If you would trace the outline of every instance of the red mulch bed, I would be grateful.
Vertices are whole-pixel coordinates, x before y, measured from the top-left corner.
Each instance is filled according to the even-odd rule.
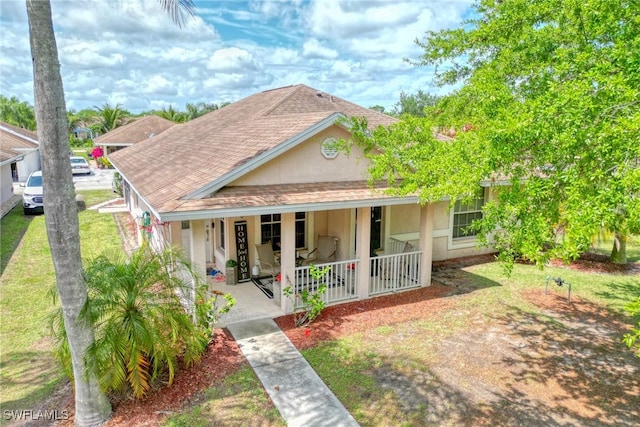
[[[442,297],[453,293],[451,288],[435,284],[432,286],[366,300],[326,307],[321,314],[310,326],[303,328],[297,328],[291,315],[281,317],[273,319],[298,349],[304,349],[316,346],[319,342],[334,340],[341,336],[364,331],[380,326],[419,319],[424,317],[434,310],[435,306],[446,307],[451,303]]]

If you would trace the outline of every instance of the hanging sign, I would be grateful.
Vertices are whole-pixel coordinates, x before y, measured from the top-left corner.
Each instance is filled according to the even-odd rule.
[[[238,267],[238,282],[245,282],[251,280],[251,275],[249,263],[249,248],[247,232],[247,225],[246,221],[237,221],[234,223],[235,229],[236,247],[236,251]]]

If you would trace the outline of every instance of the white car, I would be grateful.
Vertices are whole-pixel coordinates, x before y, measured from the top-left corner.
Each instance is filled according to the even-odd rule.
[[[72,169],[72,175],[81,174],[91,174],[90,166],[87,160],[83,157],[75,156],[70,157]]]
[[[42,171],[35,171],[30,174],[25,184],[23,184],[24,190],[22,195],[23,201],[23,210],[25,215],[29,214],[33,214],[38,212],[42,213],[44,212],[43,205],[43,190]]]

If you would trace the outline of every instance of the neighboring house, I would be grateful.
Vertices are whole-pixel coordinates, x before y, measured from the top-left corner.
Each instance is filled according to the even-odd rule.
[[[385,194],[382,184],[373,189],[367,183],[367,162],[357,146],[347,155],[335,149],[334,140],[350,137],[348,126],[339,122],[344,117],[366,117],[371,128],[393,124],[396,119],[303,85],[296,85],[258,93],[179,126],[172,127],[153,139],[110,155],[109,159],[123,177],[125,201],[152,245],[179,245],[204,275],[206,267],[224,270],[226,260],[235,259],[239,262],[238,277],[240,281],[248,280],[253,266],[258,264],[256,245],[270,241],[280,260],[282,286],[315,289],[304,259],[315,248],[320,236],[334,236],[337,240],[337,256],[330,260],[331,272],[326,279],[330,285],[325,297],[328,303],[364,298],[400,290],[431,285],[431,261],[478,254],[474,236],[464,235],[465,227],[481,215],[480,209],[490,190],[479,186],[478,200],[468,205],[457,204],[450,212],[446,201],[420,206],[417,197],[399,197]],[[281,309],[288,311],[286,298],[280,298]]]
[[[0,204],[5,202],[13,197],[13,182],[25,182],[30,173],[40,169],[40,158],[39,145],[36,133],[31,131],[1,122],[0,124]]]
[[[94,146],[102,147],[104,155],[108,155],[118,150],[150,139],[158,135],[176,124],[173,122],[155,115],[149,115],[135,120],[99,136],[94,139]]]

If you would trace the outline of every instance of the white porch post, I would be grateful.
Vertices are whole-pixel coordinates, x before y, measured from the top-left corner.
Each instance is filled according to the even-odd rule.
[[[281,252],[280,256],[281,278],[281,309],[286,313],[291,312],[293,308],[288,304],[288,300],[282,296],[282,289],[295,284],[295,260],[296,256],[295,243],[295,213],[283,213],[281,216]]]
[[[371,273],[370,272],[370,249],[371,219],[371,207],[357,208],[356,236],[357,234],[356,253],[356,257],[360,262],[359,267],[357,289],[357,294],[360,299],[365,299],[369,297],[369,289]]]
[[[173,247],[178,248],[182,248],[181,229],[181,221],[174,221],[170,223],[170,242]]]
[[[428,203],[427,205],[421,206],[420,213],[420,238],[419,245],[422,252],[421,263],[420,267],[421,275],[420,280],[421,286],[431,286],[431,275],[433,252],[433,233],[434,207],[432,203]]]
[[[203,219],[195,221],[190,221],[190,247],[191,261],[195,269],[202,277],[206,277],[206,255],[205,251],[206,237],[204,223]]]

